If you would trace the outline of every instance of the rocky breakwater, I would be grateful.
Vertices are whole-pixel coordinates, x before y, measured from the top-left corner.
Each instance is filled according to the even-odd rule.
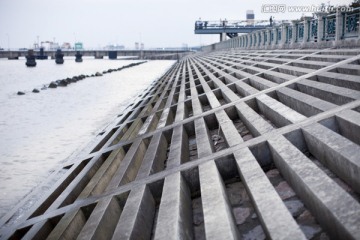
[[[81,80],[83,80],[90,77],[99,77],[105,75],[103,74],[108,74],[114,72],[120,71],[124,69],[136,66],[144,63],[147,61],[142,61],[144,62],[133,63],[117,68],[105,70],[101,72],[97,72],[93,74],[83,74],[58,80],[52,81],[48,84],[44,84],[43,86],[39,88],[39,87],[34,88],[31,92],[35,93],[39,93],[42,91],[40,90],[45,90],[49,88],[55,89],[58,87],[65,87],[72,83],[75,83]],[[27,91],[19,91],[18,90],[17,95],[25,95]]]

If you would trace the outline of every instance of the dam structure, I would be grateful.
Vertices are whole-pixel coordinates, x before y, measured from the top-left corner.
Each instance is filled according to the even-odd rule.
[[[79,158],[63,166],[53,174],[59,177],[27,212],[21,212],[21,204],[0,220],[0,239],[360,239],[360,47],[344,48],[326,47],[274,49],[255,49],[251,46],[233,46],[236,37],[217,45],[207,46],[204,52],[187,55],[174,64],[162,77],[155,81],[123,112],[99,135],[88,151]],[[22,204],[32,199],[30,194]],[[13,214],[19,217],[12,221]]]

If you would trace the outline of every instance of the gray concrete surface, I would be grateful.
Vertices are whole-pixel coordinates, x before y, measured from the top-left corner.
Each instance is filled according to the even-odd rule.
[[[49,191],[41,193],[41,198],[26,212],[21,212],[21,208],[15,208],[0,220],[0,239],[241,239],[360,239],[360,179],[359,175],[360,157],[360,79],[359,74],[360,48],[347,49],[318,49],[254,50],[234,49],[195,54],[184,57],[155,82],[123,113],[114,113],[117,117],[102,134],[98,136],[91,149],[85,156],[63,166],[66,172]],[[33,194],[39,193],[40,189],[23,200],[21,204],[30,204]]]

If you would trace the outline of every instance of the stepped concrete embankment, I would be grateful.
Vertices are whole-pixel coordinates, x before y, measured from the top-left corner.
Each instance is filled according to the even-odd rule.
[[[328,49],[251,50],[233,49],[188,55],[175,64],[166,74],[156,81],[123,113],[99,136],[97,141],[87,154],[58,170],[65,172],[53,186],[30,210],[24,213],[12,224],[6,223],[17,210],[11,212],[1,220],[2,230],[0,239],[236,239],[355,239],[360,238],[360,49]]]

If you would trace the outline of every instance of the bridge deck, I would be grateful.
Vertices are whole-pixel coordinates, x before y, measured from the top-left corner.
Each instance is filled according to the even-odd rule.
[[[109,52],[116,52],[116,56],[132,56],[137,57],[143,59],[161,59],[161,57],[168,58],[172,55],[172,59],[177,59],[177,55],[183,56],[190,53],[191,51],[186,49],[172,50],[164,50],[158,49],[160,50],[82,50],[80,51],[83,56],[93,56],[96,58],[102,58],[105,56],[109,56]],[[2,50],[0,53],[0,58],[11,58],[16,59],[20,57],[25,57],[29,51],[25,50],[12,50],[10,51],[6,50]],[[63,56],[75,56],[77,51],[73,50],[62,50]],[[44,55],[54,58],[56,50],[44,50]],[[34,51],[34,55],[40,55],[40,50]]]
[[[270,22],[262,20],[257,20],[245,21],[247,20],[239,21],[230,21],[222,20],[224,21],[219,20],[221,21],[196,21],[195,24],[195,31],[194,29],[195,34],[212,34],[231,33],[229,34],[238,33],[249,33],[256,30],[260,30],[270,26]]]
[[[146,92],[103,133],[98,137],[98,141],[84,157],[66,165],[53,175],[65,172],[48,192],[44,192],[41,199],[27,213],[22,213],[16,223],[5,223],[17,210],[10,212],[0,223],[2,227],[1,238],[52,239],[166,239],[179,238],[212,239],[261,238],[278,239],[321,239],[327,236],[336,239],[359,239],[360,233],[360,69],[360,49],[320,50],[233,50],[188,56],[174,66],[161,78],[151,84]]]

